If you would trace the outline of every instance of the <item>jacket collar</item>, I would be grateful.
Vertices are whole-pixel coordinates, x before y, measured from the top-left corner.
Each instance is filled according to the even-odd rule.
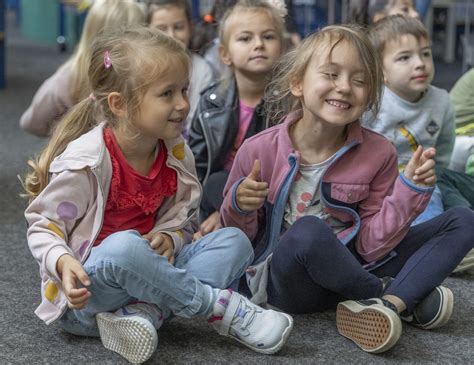
[[[237,88],[236,83],[234,78],[230,79],[227,85],[224,84],[224,80],[213,84],[207,89],[202,93],[207,103],[212,107],[220,109],[225,108],[229,108],[235,106],[237,101]]]
[[[284,146],[286,150],[295,151],[290,137],[290,129],[291,125],[295,123],[301,119],[303,114],[301,109],[292,112],[288,114],[283,123],[282,127],[284,131],[281,135],[280,143]],[[353,144],[360,144],[363,140],[362,129],[359,119],[347,125],[347,137],[344,145]]]
[[[56,157],[51,164],[49,171],[52,173],[57,173],[66,170],[82,169],[88,167],[93,168],[97,166],[102,159],[105,152],[105,144],[103,138],[103,130],[106,125],[106,122],[102,122],[90,131],[82,135],[75,140],[69,143],[63,153]]]
[[[104,121],[90,131],[84,134],[75,140],[69,143],[64,152],[55,158],[51,164],[49,171],[52,173],[57,173],[66,170],[77,170],[85,168],[93,168],[97,167],[104,161],[104,157],[109,155],[103,138],[103,131],[108,123]],[[184,159],[185,153],[185,143],[183,137],[179,136],[178,138],[167,140],[163,140],[168,151],[168,156],[174,156],[178,161]]]

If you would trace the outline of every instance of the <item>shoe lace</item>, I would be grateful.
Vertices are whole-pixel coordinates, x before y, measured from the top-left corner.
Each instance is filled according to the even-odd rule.
[[[257,313],[261,312],[261,310],[254,306],[250,306],[246,304],[244,300],[241,300],[238,309],[238,314],[231,323],[237,325],[237,323],[241,321],[240,328],[241,331],[245,331],[253,322],[256,317]],[[239,314],[244,313],[243,316]]]

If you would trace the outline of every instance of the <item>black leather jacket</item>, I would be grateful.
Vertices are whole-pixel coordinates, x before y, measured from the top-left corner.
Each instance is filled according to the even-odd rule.
[[[200,101],[189,131],[189,138],[188,142],[195,157],[197,174],[200,181],[204,184],[210,174],[222,170],[228,154],[232,150],[239,128],[239,103],[237,90],[235,82],[233,79],[228,88],[224,88],[221,83],[215,83],[201,93]],[[263,102],[256,107],[248,130],[244,139],[246,139],[265,129],[265,123],[266,119],[263,112]]]

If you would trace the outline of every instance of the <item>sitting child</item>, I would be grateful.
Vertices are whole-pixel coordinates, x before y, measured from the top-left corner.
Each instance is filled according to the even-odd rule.
[[[92,45],[88,79],[93,93],[71,109],[55,130],[48,144],[37,160],[28,162],[33,170],[25,179],[25,187],[31,201],[25,213],[28,224],[28,245],[40,266],[42,302],[35,313],[48,324],[58,320],[66,331],[81,336],[100,336],[104,346],[134,363],[144,362],[154,353],[158,342],[157,331],[171,314],[187,318],[203,316],[218,333],[229,337],[260,353],[275,353],[283,346],[294,324],[290,315],[260,308],[228,287],[240,277],[253,258],[252,248],[248,239],[240,230],[229,228],[218,230],[192,243],[202,189],[195,174],[194,159],[180,132],[189,110],[187,92],[191,60],[185,46],[156,29],[140,27],[98,37]]]
[[[188,48],[189,48],[193,30],[193,26],[191,18],[191,10],[188,0],[151,0],[148,9],[148,22],[150,26],[155,27],[181,42]],[[214,78],[213,70],[209,64],[200,55],[191,52],[192,62],[192,67],[191,78],[189,88],[190,110],[185,124],[183,128],[183,135],[186,140],[188,137],[188,132],[198,104],[201,92],[209,86]]]
[[[420,145],[425,148],[432,147],[436,148],[436,162],[438,167],[448,167],[450,161],[455,137],[454,124],[454,110],[446,91],[431,85],[434,74],[434,67],[429,37],[423,24],[417,19],[398,15],[385,18],[377,22],[371,29],[369,35],[372,43],[379,54],[383,63],[385,87],[379,113],[375,116],[369,112],[364,115],[363,124],[387,137],[397,148],[400,169],[403,169],[413,153]],[[438,187],[434,192],[431,201],[424,213],[419,216],[413,224],[418,224],[434,217],[443,211],[441,195]]]
[[[474,212],[465,208],[456,208],[445,212],[432,220],[414,227],[409,225],[428,203],[436,178],[434,168],[435,148],[416,148],[402,173],[398,172],[396,149],[386,138],[361,126],[359,119],[365,110],[377,111],[383,78],[380,60],[362,29],[348,26],[329,26],[306,38],[301,45],[284,57],[273,78],[267,94],[272,121],[281,123],[246,140],[238,151],[224,192],[225,196],[221,214],[224,225],[238,227],[246,233],[255,248],[255,260],[247,272],[247,283],[256,303],[266,302],[290,313],[310,313],[337,307],[336,321],[339,332],[353,341],[365,351],[373,353],[385,351],[395,345],[402,332],[401,318],[415,326],[426,329],[441,327],[449,321],[453,307],[453,293],[440,284],[474,245]]]
[[[226,12],[221,20],[219,34],[220,44],[220,53],[223,63],[228,66],[228,72],[219,83],[213,85],[202,93],[197,112],[192,123],[189,138],[189,144],[195,156],[198,177],[203,184],[204,191],[201,206],[201,218],[202,222],[198,235],[204,235],[220,227],[219,211],[223,200],[222,193],[236,153],[245,139],[266,128],[266,119],[264,111],[263,98],[265,88],[270,80],[271,72],[283,49],[283,35],[285,27],[281,15],[276,8],[261,0],[242,0]]]

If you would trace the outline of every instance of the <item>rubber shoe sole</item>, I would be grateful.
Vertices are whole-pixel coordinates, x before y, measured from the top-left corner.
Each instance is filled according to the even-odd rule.
[[[378,304],[374,304],[369,307],[361,305],[354,301],[347,301],[338,304],[336,315],[337,327],[339,333],[343,336],[351,340],[355,343],[363,350],[369,353],[380,353],[388,350],[396,344],[401,334],[402,328],[400,319],[396,313],[382,305]]]
[[[266,349],[253,346],[243,341],[236,336],[230,335],[225,335],[226,337],[230,337],[236,340],[247,347],[258,353],[269,355],[274,354],[281,350],[288,338],[292,330],[293,326],[293,319],[291,316],[284,313],[280,313],[288,319],[288,325],[283,332],[281,340],[274,346],[270,348],[266,348]]]
[[[96,318],[102,342],[104,347],[119,354],[125,358],[130,362],[136,364],[141,364],[150,358],[156,349],[158,341],[158,336],[156,330],[150,322],[142,318],[136,316],[132,317],[120,317],[112,313],[104,312],[96,315]]]
[[[453,293],[450,289],[443,286],[439,286],[435,289],[441,293],[442,297],[442,301],[443,305],[439,309],[438,313],[433,319],[433,320],[428,323],[424,324],[414,324],[414,326],[428,330],[438,328],[444,326],[448,322],[451,317],[453,311],[454,301]]]

